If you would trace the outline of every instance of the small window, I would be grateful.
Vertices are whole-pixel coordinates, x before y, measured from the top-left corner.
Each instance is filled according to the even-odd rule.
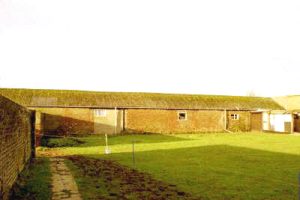
[[[106,115],[106,110],[104,109],[96,109],[98,110],[94,110],[96,111],[94,112],[97,117],[105,117]]]
[[[239,114],[231,114],[231,119],[234,120],[239,120]]]
[[[181,120],[187,120],[187,113],[185,112],[178,112],[178,119]]]

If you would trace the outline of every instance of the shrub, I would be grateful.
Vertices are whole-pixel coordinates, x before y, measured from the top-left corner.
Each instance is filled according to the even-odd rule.
[[[57,147],[66,147],[77,146],[84,143],[84,142],[76,138],[72,138],[68,137],[59,138],[43,137],[41,142],[41,146],[52,148]]]

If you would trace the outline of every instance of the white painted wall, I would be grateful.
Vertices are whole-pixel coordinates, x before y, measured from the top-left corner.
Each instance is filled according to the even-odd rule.
[[[263,114],[263,130],[267,130],[265,131],[269,130],[269,113],[265,112]]]
[[[291,122],[292,118],[291,114],[270,114],[270,123],[271,129],[272,131],[281,132],[285,132],[285,122]]]

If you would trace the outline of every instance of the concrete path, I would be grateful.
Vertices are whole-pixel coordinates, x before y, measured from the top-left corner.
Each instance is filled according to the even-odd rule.
[[[50,158],[51,163],[52,181],[52,200],[81,200],[81,197],[76,183],[68,167],[64,164],[64,159],[60,158]]]

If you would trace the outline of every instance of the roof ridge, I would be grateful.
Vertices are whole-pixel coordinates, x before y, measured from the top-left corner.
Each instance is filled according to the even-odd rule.
[[[13,90],[26,91],[24,90],[31,91],[40,91],[59,92],[76,92],[81,93],[79,92],[89,93],[116,94],[131,94],[156,95],[162,95],[171,96],[175,95],[186,96],[206,96],[225,97],[232,97],[251,98],[271,98],[273,97],[259,96],[251,96],[233,95],[229,95],[211,94],[207,94],[187,93],[174,93],[146,92],[135,92],[129,91],[131,92],[119,91],[103,91],[87,90],[83,90],[63,89],[41,89],[21,88],[0,88],[0,90]]]

